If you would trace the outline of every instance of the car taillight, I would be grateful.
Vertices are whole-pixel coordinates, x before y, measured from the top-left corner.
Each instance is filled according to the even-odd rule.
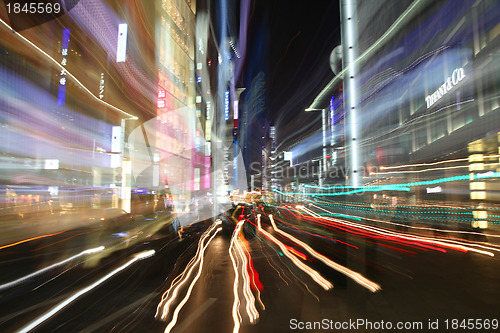
[[[103,221],[105,220],[105,217],[101,217],[100,220]]]

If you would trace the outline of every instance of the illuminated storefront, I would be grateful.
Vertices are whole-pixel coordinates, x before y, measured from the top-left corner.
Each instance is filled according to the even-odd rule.
[[[196,7],[194,1],[176,0],[162,0],[156,31],[156,36],[158,72],[158,90],[156,132],[156,148],[159,155],[158,165],[160,178],[159,183],[160,188],[165,187],[174,197],[174,201],[178,210],[188,210],[194,191],[208,190],[210,183],[207,178],[210,172],[210,159],[208,155],[208,167],[206,153],[207,147],[195,105],[196,101],[195,70],[195,23]]]

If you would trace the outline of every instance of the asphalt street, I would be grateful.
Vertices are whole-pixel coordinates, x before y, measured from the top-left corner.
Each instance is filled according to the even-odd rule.
[[[207,220],[185,229],[181,239],[169,221],[146,221],[125,230],[97,230],[82,228],[69,230],[56,235],[26,242],[1,249],[0,331],[7,332],[35,329],[40,332],[161,332],[167,328],[174,332],[232,332],[236,324],[240,332],[343,331],[361,332],[384,331],[437,331],[430,328],[431,322],[441,332],[492,331],[459,327],[464,319],[497,320],[500,301],[500,262],[496,256],[452,246],[451,239],[439,241],[413,238],[414,234],[373,226],[366,230],[358,226],[370,224],[346,219],[329,220],[286,207],[274,211],[275,229],[265,211],[237,214],[227,213],[219,225]],[[410,329],[395,329],[399,325],[415,325]],[[322,279],[333,286],[325,288],[319,283]],[[88,249],[98,249],[91,253],[79,254]],[[465,243],[478,250],[477,243]],[[380,232],[399,232],[389,236]],[[138,260],[137,254],[146,254]]]

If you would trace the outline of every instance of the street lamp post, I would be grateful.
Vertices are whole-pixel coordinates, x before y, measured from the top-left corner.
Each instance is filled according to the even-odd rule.
[[[343,53],[343,66],[346,71],[344,75],[344,106],[346,116],[345,122],[348,126],[348,130],[346,130],[347,138],[345,147],[346,165],[349,169],[350,184],[355,188],[361,185],[361,174],[362,154],[359,142],[361,141],[361,121],[359,118],[360,92],[360,82],[358,76],[359,70],[359,66],[357,62],[359,49],[358,40],[358,29],[357,0],[341,0],[340,4],[341,22],[341,33]]]

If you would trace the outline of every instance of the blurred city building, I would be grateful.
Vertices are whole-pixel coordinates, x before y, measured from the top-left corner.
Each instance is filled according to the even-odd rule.
[[[154,28],[143,18],[152,16],[150,8],[138,6],[131,1],[87,1],[57,19],[14,34],[8,27],[6,13],[1,13],[3,37],[1,41],[1,75],[2,92],[0,99],[2,108],[1,155],[3,205],[21,214],[25,210],[40,210],[44,206],[64,208],[121,206],[130,211],[130,177],[124,164],[129,162],[124,158],[126,127],[136,119],[148,119],[154,115],[154,100],[149,96],[154,79]],[[131,31],[145,42],[125,37]],[[94,20],[95,16],[103,17],[98,21]]]
[[[390,8],[358,2],[358,39],[359,55],[367,54],[366,58],[361,60],[359,66],[360,94],[359,105],[363,150],[361,157],[365,183],[381,184],[407,183],[411,182],[423,184],[413,188],[405,197],[410,203],[427,201],[456,203],[467,202],[474,207],[481,201],[497,202],[500,198],[494,189],[499,187],[498,177],[477,179],[482,175],[498,171],[498,136],[500,119],[498,89],[500,79],[498,75],[500,43],[500,8],[497,1],[481,1],[465,1],[423,2],[417,6],[409,1],[394,2]],[[420,166],[396,169],[386,169],[391,166],[437,162],[451,161],[433,166]],[[472,227],[487,228],[487,222],[477,218],[475,212]],[[450,179],[435,185],[426,185],[425,180]],[[467,179],[463,181],[450,181],[454,178],[466,175]],[[395,27],[392,36],[386,33]],[[347,154],[353,153],[346,146]]]
[[[492,212],[498,206],[499,126],[498,71],[500,64],[498,60],[500,43],[499,4],[495,1],[446,1],[436,2],[423,0],[382,2],[354,1],[341,1],[342,45],[334,50],[336,56],[332,61],[342,61],[343,67],[307,107],[307,111],[321,111],[323,120],[315,132],[304,134],[272,156],[278,161],[284,150],[292,154],[292,171],[284,172],[274,163],[274,177],[276,196],[283,196],[282,191],[304,198],[309,198],[308,191],[322,191],[330,195],[342,188],[361,188],[374,185],[409,185],[408,190],[400,191],[387,190],[357,198],[371,203],[393,206],[409,204],[415,207],[427,204],[446,208],[444,215],[426,222],[438,227],[453,228],[494,228],[497,224]],[[450,208],[463,209],[467,217],[461,220],[454,218]],[[410,223],[411,218],[406,218],[403,223]],[[337,56],[340,48],[343,56]]]

